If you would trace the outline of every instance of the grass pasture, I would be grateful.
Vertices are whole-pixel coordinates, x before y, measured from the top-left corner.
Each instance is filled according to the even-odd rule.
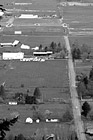
[[[89,75],[89,73],[92,67],[92,63],[90,62],[76,62],[75,70],[76,74],[80,74],[83,73],[87,75],[88,77]]]
[[[41,25],[42,26],[61,26],[60,21],[57,19],[38,19],[40,18],[34,19],[26,19],[22,18],[24,19],[20,18],[15,18],[14,23],[13,21],[14,26],[32,26],[37,23]]]
[[[93,36],[91,35],[92,36],[87,35],[85,36],[78,36],[70,37],[72,36],[69,37],[70,45],[72,45],[75,41],[76,39],[80,47],[81,47],[82,44],[86,44],[91,47],[91,52],[93,49]]]
[[[93,0],[82,0],[83,3],[93,3]]]
[[[12,126],[11,130],[12,128],[11,132],[12,134],[17,135],[19,134],[20,130],[24,128],[24,130],[22,130],[24,135],[25,136],[27,137],[32,136],[36,131],[37,136],[39,137],[44,135],[45,133],[46,135],[49,134],[47,135],[52,134],[56,134],[56,132],[59,136],[63,137],[63,138],[68,136],[71,132],[71,130],[74,131],[73,125],[65,124],[61,124],[51,123],[49,124],[45,123],[41,123],[39,124],[30,124],[32,125],[26,124],[21,124],[21,126],[20,128],[20,124],[15,124],[14,129]],[[9,136],[9,133],[8,134]]]
[[[42,37],[46,36],[44,37],[53,36],[60,36],[65,35],[64,28],[53,26],[28,26],[28,28],[25,24],[25,26],[16,26],[9,28],[4,28],[3,33],[3,34],[8,35],[13,35],[14,37],[15,31],[21,31],[22,33],[22,35],[28,36],[26,35],[31,36],[44,36]],[[1,32],[0,34],[2,34]]]
[[[72,45],[76,40],[78,42],[79,48],[80,48],[82,44],[87,44],[87,46],[91,47],[91,51],[93,54],[93,36],[75,36],[71,37],[72,36],[69,37],[70,45],[71,47]],[[76,74],[79,74],[83,72],[84,73],[88,75],[89,75],[89,72],[92,66],[93,61],[92,63],[92,61],[88,62],[84,62],[78,61],[77,63],[76,61],[76,66],[75,71],[76,69]]]
[[[68,74],[67,67],[67,61],[65,60],[56,60],[52,61],[45,61],[44,63],[40,62],[11,62],[6,64],[6,69],[1,69],[0,72],[0,83],[6,81],[6,88],[9,89],[8,94],[10,93],[13,94],[16,92],[21,91],[24,93],[26,93],[26,90],[29,89],[30,89],[30,94],[32,94],[35,87],[39,87],[40,88],[43,95],[43,97],[45,100],[53,98],[61,98],[65,99],[70,97],[69,92]],[[24,84],[24,88],[21,88],[21,84]],[[11,69],[12,66],[15,69]],[[0,63],[4,63],[2,62],[0,61]]]
[[[7,4],[8,3],[9,4],[8,7],[10,6],[10,8],[11,8],[15,7],[15,5],[11,5],[11,3],[15,2],[13,3],[32,3],[32,5],[30,5],[30,9],[35,10],[56,10],[56,4],[57,4],[56,0],[46,0],[48,1],[44,0],[37,0],[39,1],[35,0],[34,1],[32,0],[25,0],[27,1],[23,0],[1,0],[0,3],[3,4]],[[24,5],[24,6],[22,7],[27,9],[29,7]]]
[[[93,16],[93,10],[92,9],[93,7],[91,6],[84,7],[80,6],[66,6],[68,7],[64,7],[63,10],[64,22],[68,23],[70,28],[73,28],[78,30],[78,29],[82,28],[86,29],[87,28],[93,28],[93,19],[92,14]]]

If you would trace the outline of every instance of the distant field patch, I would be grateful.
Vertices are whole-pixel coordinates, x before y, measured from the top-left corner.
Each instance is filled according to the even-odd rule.
[[[24,26],[22,25],[27,26],[31,26],[37,23],[39,23],[42,27],[43,25],[50,26],[61,26],[61,25],[58,19],[43,19],[35,18],[29,19],[31,18],[25,19],[26,18],[20,19],[21,18],[16,18],[13,23],[14,26]]]
[[[27,89],[30,89],[30,94],[32,95],[35,88],[35,87],[39,87],[43,95],[43,99],[45,100],[53,98],[58,98],[69,99],[70,96],[69,87],[68,73],[67,66],[67,61],[65,60],[54,60],[54,61],[36,62],[27,62],[5,61],[1,61],[2,65],[4,64],[5,65],[6,63],[6,67],[5,69],[1,68],[0,71],[0,83],[6,81],[6,88],[10,90],[6,92],[9,95],[13,94],[12,95],[17,92],[21,92],[26,93]],[[21,84],[24,84],[24,88],[21,88]],[[9,68],[12,67],[13,67],[13,69]]]
[[[83,73],[87,75],[88,77],[89,75],[89,73],[92,67],[92,63],[90,62],[84,62],[86,63],[82,62],[76,62],[75,69],[76,74],[79,74]]]
[[[14,61],[10,62],[11,64],[14,68],[13,70],[10,69],[9,71],[11,71],[12,72],[7,71],[5,75],[2,75],[4,79],[6,78],[8,88],[10,86],[20,87],[18,86],[22,84],[22,83],[27,87],[41,87],[52,88],[56,88],[67,87],[68,85],[68,76],[66,68],[67,64],[67,61],[65,60],[56,60],[52,61],[45,61],[44,63],[42,62],[16,62]],[[7,68],[8,69],[8,65]]]
[[[64,11],[64,17],[63,21],[67,23],[68,23],[70,28],[74,28],[78,30],[80,28],[93,28],[93,18],[92,17],[93,13],[93,9],[92,11],[93,7],[91,6],[84,7],[80,6],[70,6],[68,7],[69,6],[65,7],[63,11]],[[78,22],[75,22],[76,21]]]
[[[86,44],[91,47],[92,50],[93,48],[93,36],[77,36],[73,37],[69,37],[70,43],[71,46],[75,41],[76,39],[80,47],[81,47],[82,44]]]

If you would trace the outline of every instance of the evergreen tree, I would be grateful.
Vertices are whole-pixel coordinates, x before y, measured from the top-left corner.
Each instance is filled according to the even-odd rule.
[[[55,47],[55,43],[53,42],[52,41],[49,48],[51,52],[52,50],[54,52]]]
[[[41,97],[41,93],[39,88],[37,86],[34,91],[33,97],[34,96],[36,98],[40,98]]]
[[[24,136],[21,134],[20,133],[17,137],[17,140],[25,140]]]
[[[44,49],[45,53],[46,51],[47,53],[48,49],[47,45]]]
[[[2,97],[3,98],[5,94],[5,90],[4,85],[1,85],[0,88],[0,94]]]
[[[40,44],[39,48],[39,52],[40,50],[41,52],[43,47],[42,44]]]
[[[91,47],[86,44],[82,44],[81,48],[81,52],[82,54],[86,52],[86,53],[90,53],[91,51]]]
[[[11,120],[3,119],[2,118],[2,122],[0,122],[0,140],[4,140],[4,139],[6,135],[5,131],[10,131],[10,126],[14,126],[13,125],[16,121],[17,123],[18,117],[12,119]]]
[[[61,43],[59,41],[57,48],[57,52],[60,52],[62,49]]]
[[[82,110],[83,110],[81,114],[86,117],[87,117],[87,115],[90,111],[91,110],[90,106],[87,101],[85,101],[82,106]]]

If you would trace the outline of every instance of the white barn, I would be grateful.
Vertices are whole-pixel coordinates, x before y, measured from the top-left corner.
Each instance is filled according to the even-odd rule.
[[[14,60],[12,59],[16,60],[20,59],[19,60],[24,58],[24,53],[20,52],[14,52],[16,53],[8,52],[4,52],[2,57],[4,61],[5,60]]]
[[[20,14],[22,15],[18,17],[21,18],[26,19],[24,18],[28,19],[31,19],[38,18],[38,15],[28,14]]]

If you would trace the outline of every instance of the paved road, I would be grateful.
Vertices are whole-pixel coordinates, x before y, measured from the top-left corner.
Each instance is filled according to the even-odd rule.
[[[71,96],[72,102],[73,114],[74,116],[75,126],[77,134],[79,140],[86,140],[85,133],[84,135],[84,131],[83,120],[82,122],[81,118],[80,103],[79,102],[77,93],[75,85],[75,73],[73,64],[72,59],[70,46],[68,36],[64,36],[65,41],[67,49],[69,54],[68,65],[69,69],[69,73],[70,87]]]

